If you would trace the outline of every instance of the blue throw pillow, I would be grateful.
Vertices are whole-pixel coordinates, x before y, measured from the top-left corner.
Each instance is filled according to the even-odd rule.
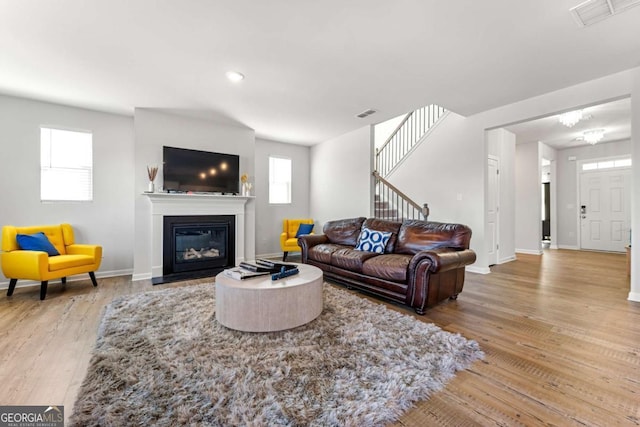
[[[392,234],[391,232],[385,232],[373,230],[363,227],[358,239],[358,243],[355,249],[360,251],[364,251],[382,254],[385,252],[386,245]]]
[[[314,224],[300,224],[295,236],[296,238],[302,235],[310,234],[314,228]]]
[[[25,234],[17,234],[16,240],[20,249],[25,250],[40,251],[47,252],[49,256],[56,256],[60,254],[55,247],[51,243],[43,232],[39,232],[34,234],[29,235]]]

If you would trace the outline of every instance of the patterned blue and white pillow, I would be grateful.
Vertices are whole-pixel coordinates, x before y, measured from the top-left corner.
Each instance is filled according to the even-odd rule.
[[[363,227],[359,236],[357,245],[355,249],[360,251],[375,252],[373,253],[384,254],[386,245],[392,234],[391,232],[383,232],[370,229]]]

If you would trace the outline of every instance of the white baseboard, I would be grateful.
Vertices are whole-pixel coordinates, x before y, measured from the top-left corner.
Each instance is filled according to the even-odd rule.
[[[95,273],[96,278],[102,278],[132,275],[132,269],[122,269],[124,270],[100,271]],[[15,288],[20,288],[34,286],[39,286],[42,284],[36,281],[30,280],[18,280]],[[88,275],[82,274],[67,277],[67,282],[73,282],[85,280],[89,280]],[[9,285],[9,281],[0,282],[0,289],[7,289]],[[59,283],[61,279],[56,279],[49,282],[51,283]]]
[[[556,244],[552,244],[554,245],[550,245],[550,249],[555,250],[559,249],[559,246]]]
[[[510,262],[517,260],[516,256],[514,255],[499,260],[498,263],[498,264],[502,264]]]
[[[634,292],[630,292],[628,296],[628,299],[629,301],[640,302],[640,293]]]
[[[515,252],[518,253],[533,255],[542,255],[542,251],[540,250],[521,249],[517,249],[516,247]]]
[[[558,249],[576,250],[578,250],[580,249],[576,246],[566,245],[558,245]]]
[[[277,258],[282,259],[283,255],[283,252],[275,252],[277,253],[258,254],[257,253],[256,258]],[[291,252],[294,253],[299,253],[297,252]]]
[[[103,271],[97,271],[95,274],[96,278],[114,277],[121,276],[131,275],[133,273],[133,269],[125,269],[121,270]],[[79,277],[78,280],[81,280],[82,276]]]
[[[491,273],[490,269],[489,267],[485,267],[475,266],[471,265],[473,266],[466,266],[464,271],[468,272],[480,274],[487,274]]]
[[[150,273],[140,273],[138,274],[133,274],[132,277],[132,281],[135,281],[148,280],[152,279],[152,274]]]

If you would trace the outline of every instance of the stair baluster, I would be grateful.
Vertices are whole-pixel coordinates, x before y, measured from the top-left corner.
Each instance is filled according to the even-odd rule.
[[[427,203],[421,206],[409,198],[385,179],[399,164],[424,138],[427,133],[447,111],[442,107],[432,104],[414,111],[407,114],[385,142],[376,152],[374,178],[375,176],[375,191],[376,199],[374,209],[374,217],[400,221],[404,219],[421,219],[426,220],[429,214]]]

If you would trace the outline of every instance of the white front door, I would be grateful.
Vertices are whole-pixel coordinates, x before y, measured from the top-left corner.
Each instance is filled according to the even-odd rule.
[[[487,196],[488,200],[487,205],[487,225],[488,247],[488,260],[490,266],[498,263],[498,231],[499,177],[499,159],[493,156],[489,156],[488,161],[488,181]]]
[[[581,249],[624,252],[629,241],[630,221],[631,169],[615,169],[611,170],[582,172],[580,178],[580,196]]]

